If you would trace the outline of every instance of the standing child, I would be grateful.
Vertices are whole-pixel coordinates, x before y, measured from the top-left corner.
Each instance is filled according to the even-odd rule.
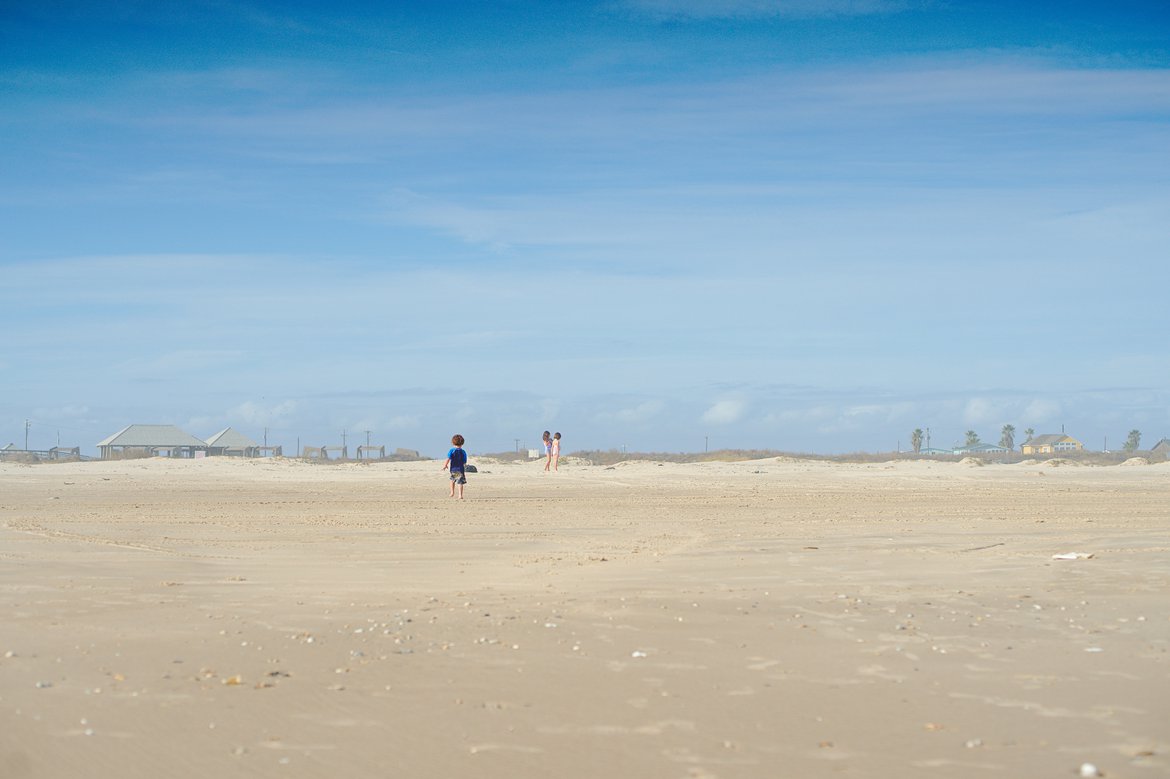
[[[550,470],[550,466],[552,462],[552,440],[550,432],[547,430],[542,433],[542,440],[546,457],[546,463],[544,469],[546,472]]]
[[[458,484],[458,496],[461,501],[464,497],[464,489],[466,482],[465,472],[467,460],[467,453],[461,448],[466,441],[462,435],[456,434],[450,439],[453,446],[448,453],[446,461],[443,466],[443,470],[449,470],[450,476],[450,497],[454,498]]]
[[[556,432],[553,437],[551,449],[551,454],[553,469],[555,471],[559,470],[558,466],[561,444],[561,432]]]

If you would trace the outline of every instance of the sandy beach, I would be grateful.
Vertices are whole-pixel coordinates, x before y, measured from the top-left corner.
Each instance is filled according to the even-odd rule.
[[[590,465],[568,459],[558,474],[544,474],[543,463],[498,463],[474,458],[465,502],[450,500],[440,462],[313,465],[293,460],[150,460],[0,467],[0,777],[642,777],[1071,777],[1089,762],[1110,779],[1170,777],[1170,464],[1108,467],[934,463],[843,464],[775,459],[735,463]]]

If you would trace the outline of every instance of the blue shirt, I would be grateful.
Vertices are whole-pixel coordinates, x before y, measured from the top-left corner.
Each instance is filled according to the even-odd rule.
[[[467,454],[461,447],[454,447],[449,450],[447,457],[450,461],[449,468],[452,471],[463,471],[467,461]]]

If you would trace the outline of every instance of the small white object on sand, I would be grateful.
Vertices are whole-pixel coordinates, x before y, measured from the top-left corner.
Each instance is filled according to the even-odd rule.
[[[1075,560],[1090,559],[1094,557],[1093,553],[1071,552],[1069,553],[1056,554],[1052,556],[1052,559],[1057,560]]]

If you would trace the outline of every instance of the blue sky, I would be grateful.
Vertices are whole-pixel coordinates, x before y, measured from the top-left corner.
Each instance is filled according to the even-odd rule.
[[[226,426],[288,447],[365,441],[441,453],[456,430],[480,453],[536,444],[542,429],[562,430],[568,449],[688,450],[748,446],[812,452],[884,451],[908,444],[911,429],[931,427],[933,444],[951,445],[972,428],[993,442],[1003,425],[1077,434],[1089,447],[1116,446],[1136,427],[1149,445],[1170,433],[1170,346],[1166,337],[1170,207],[1170,12],[1160,3],[974,3],[884,0],[624,0],[554,3],[241,3],[223,2],[7,3],[0,11],[0,440],[39,447],[93,444],[129,423],[172,423],[204,438]]]

